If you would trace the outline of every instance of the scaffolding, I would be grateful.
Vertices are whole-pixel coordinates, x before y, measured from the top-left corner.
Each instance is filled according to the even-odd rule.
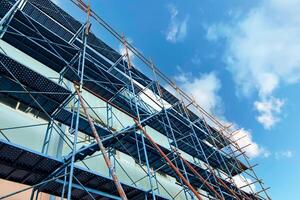
[[[28,190],[32,190],[30,199],[37,199],[42,192],[68,199],[177,199],[182,193],[185,199],[254,199],[261,200],[270,198],[262,180],[258,178],[245,152],[231,136],[232,131],[203,109],[189,96],[159,70],[156,66],[98,15],[83,0],[70,0],[88,16],[82,24],[49,0],[0,0],[0,36],[1,40],[26,54],[59,74],[58,81],[47,77],[11,57],[1,47],[0,56],[0,101],[7,99],[26,106],[26,111],[47,121],[44,136],[42,148],[40,152],[22,146],[9,139],[8,130],[21,130],[30,127],[44,126],[46,124],[36,124],[28,126],[0,127],[0,132],[4,139],[0,139],[0,178],[30,186],[23,189],[0,197],[4,199]],[[97,37],[91,30],[91,24],[101,27],[114,37],[125,49],[125,54],[121,55]],[[132,158],[140,169],[145,175],[136,181],[120,163],[116,152],[121,152]],[[90,170],[85,161],[93,156],[103,156],[108,169],[108,176]],[[67,154],[54,157],[49,155],[49,145],[54,134],[58,135],[61,142],[71,150]],[[166,188],[165,184],[158,177],[158,173],[174,178],[181,189],[174,194]],[[86,92],[105,102],[105,119],[85,97]],[[130,59],[129,52],[133,53],[148,70],[148,74],[141,72]],[[150,129],[166,137],[167,145],[163,145],[147,132]],[[122,125],[117,115],[120,111],[131,119],[128,126]],[[118,178],[117,165],[129,181],[125,182]],[[80,147],[78,139],[80,134],[85,135],[85,145]],[[236,185],[236,177],[246,181],[244,185]],[[147,180],[147,187],[143,187],[138,183],[142,180]],[[114,125],[116,120],[122,127],[117,130]]]

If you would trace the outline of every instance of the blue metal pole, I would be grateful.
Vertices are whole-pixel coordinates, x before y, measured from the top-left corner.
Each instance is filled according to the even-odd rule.
[[[0,21],[0,39],[2,38],[5,32],[6,31],[9,24],[14,15],[17,11],[19,8],[20,4],[22,0],[18,0],[12,7],[5,15]]]
[[[64,199],[65,189],[67,178],[67,174],[66,176],[67,172],[67,168],[66,166],[64,173],[65,173],[63,185],[61,196],[61,200],[63,200]]]
[[[128,62],[128,72],[130,80],[131,87],[133,95],[134,102],[137,116],[138,123],[140,123],[140,118],[139,111],[137,103],[136,95],[134,86],[133,81],[131,70],[131,64],[129,56],[129,53],[127,47],[127,43],[125,40],[125,38],[123,38],[123,44],[125,48],[126,52],[126,54]],[[142,138],[143,150],[145,157],[147,169],[148,179],[149,177],[149,182],[151,190],[153,200],[157,199],[156,198],[153,187],[151,169],[150,171],[150,166],[147,153],[146,146],[143,134],[140,134],[141,140]],[[136,142],[138,142],[137,140]]]
[[[168,126],[171,128],[169,128],[172,135],[172,138],[174,142],[176,148],[178,149],[178,145],[173,131],[172,128],[169,118],[169,117],[166,110],[165,109],[163,105],[163,110],[165,114],[168,124]],[[187,175],[186,169],[182,160],[180,159],[181,166],[183,167],[184,173],[187,180],[189,181],[189,179]],[[193,195],[189,193],[192,199],[194,199],[194,196]],[[186,191],[184,190],[186,198],[187,199]],[[171,147],[170,141],[169,143],[170,147]],[[185,186],[182,183],[183,187]],[[174,154],[173,152],[173,156],[175,156]],[[168,140],[169,142],[169,139]],[[172,149],[171,150],[172,152]]]
[[[42,153],[48,154],[46,153],[48,153],[48,149],[51,136],[52,133],[53,119],[50,119],[50,120],[47,127],[45,136],[42,148]]]
[[[153,200],[157,199],[156,198],[154,192],[152,180],[152,176],[150,168],[150,166],[148,158],[146,146],[143,134],[140,134],[140,136],[142,140],[143,150],[145,157],[147,169],[148,176],[151,190]],[[132,75],[130,70],[129,69],[129,74],[131,83],[132,91],[134,95],[134,102],[137,115],[138,121],[140,124],[140,117],[137,102],[135,95],[135,91],[132,79]]]
[[[77,100],[77,104],[76,119],[75,125],[74,140],[73,145],[72,156],[70,166],[70,171],[68,187],[68,191],[67,200],[71,200],[72,187],[74,168],[74,163],[76,151],[76,147],[78,135],[79,118],[80,114],[80,102],[81,101]],[[79,62],[79,68],[78,72],[80,76],[80,89],[79,87],[80,92],[82,91],[82,87],[84,74],[85,60],[86,49],[87,39],[87,35],[88,37],[87,31],[84,31],[83,34],[83,49],[81,58],[81,62]],[[90,24],[88,23],[87,22],[86,29],[88,29]]]
[[[190,120],[188,116],[189,116],[185,109],[184,108],[184,112],[187,117],[186,117],[189,123],[189,125],[192,131],[193,135],[192,135],[196,140],[205,159],[205,162],[209,165],[209,162],[207,157],[205,153],[201,143],[194,129],[193,125]],[[220,193],[223,198],[224,200],[225,198],[223,194],[223,192],[219,186],[217,186]],[[218,183],[218,182],[215,176],[213,174],[213,177],[216,183]],[[197,149],[197,148],[194,144],[194,148]],[[183,106],[184,106],[184,102],[182,101]],[[211,173],[214,173],[212,170]],[[197,154],[199,154],[198,152],[197,150]],[[209,167],[211,166],[207,166]]]
[[[160,87],[158,83],[157,76],[155,71],[153,67],[152,66],[152,70],[155,80],[155,85],[159,91],[158,92],[158,98],[157,98],[160,103],[162,107],[162,111],[163,111],[167,119],[167,121],[170,131],[172,135],[172,139],[174,142],[176,148],[178,149],[178,145],[173,131],[172,128],[167,112],[165,108],[164,102],[163,102],[161,94],[159,87]],[[181,165],[183,168],[185,176],[189,183],[189,179],[187,175],[186,169],[181,159],[180,160]],[[180,180],[182,185],[184,189],[185,198],[188,199],[186,192],[185,186],[184,185],[181,179]],[[172,151],[171,146],[169,139],[170,139],[169,136],[167,138],[168,140],[171,151]],[[191,197],[191,199],[195,199],[194,198],[193,194],[189,193]],[[168,133],[167,129],[164,122],[164,126],[167,133]],[[175,156],[173,153],[173,157],[175,158]],[[177,163],[176,161],[176,165],[177,167]]]

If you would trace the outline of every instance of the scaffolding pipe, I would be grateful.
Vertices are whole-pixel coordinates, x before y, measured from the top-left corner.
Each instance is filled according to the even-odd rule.
[[[198,177],[210,190],[214,192],[217,197],[221,200],[225,200],[224,199],[213,187],[214,186],[209,185],[211,184],[207,182],[206,179],[201,176],[187,161],[187,160],[184,159],[176,149],[173,149],[173,150],[176,154],[185,164],[197,177],[198,175]]]
[[[103,144],[100,137],[99,136],[95,127],[94,124],[93,120],[88,113],[85,103],[77,86],[74,84],[75,89],[80,101],[82,107],[86,116],[90,127],[97,143],[104,158],[106,164],[113,179],[115,185],[120,196],[122,200],[128,200],[126,195],[120,182],[119,181],[114,169],[112,165],[108,156],[107,157],[106,149]]]
[[[215,175],[215,174],[211,168],[210,167],[209,165],[208,167],[209,169],[218,180],[223,186],[229,189],[229,190],[233,195],[232,191],[233,192],[222,180],[222,179]],[[203,116],[203,120],[204,124],[210,135],[212,135],[211,130],[210,128],[209,130],[209,128],[204,117]],[[242,191],[239,191],[240,195],[244,197],[242,198],[245,199],[245,198],[250,200],[250,197],[249,199],[248,195],[243,194]],[[232,177],[230,177],[230,178],[236,186],[237,186]],[[240,166],[240,164],[238,163],[239,165],[237,166]],[[235,190],[234,193],[236,193]],[[237,161],[236,158],[235,160]],[[234,196],[236,196],[235,194]],[[223,161],[224,163],[224,160]]]
[[[177,87],[175,83],[174,83],[165,75],[151,62],[139,51],[129,43],[126,40],[126,43],[131,51],[147,65],[154,69],[159,75],[162,79],[166,81],[172,88],[176,90]],[[210,114],[195,102],[190,96],[185,93],[182,89],[178,88],[179,92],[181,95],[183,97],[188,101],[197,109],[204,115],[220,128],[220,129],[225,131],[230,134],[226,129],[226,127],[213,116]],[[91,16],[108,31],[117,39],[121,42],[122,42],[122,36],[117,32],[107,23],[101,18],[93,11],[91,9]],[[71,1],[85,12],[87,12],[86,5],[82,0],[71,0]],[[232,145],[238,149],[238,145],[235,143],[231,141],[231,139],[220,131],[217,131],[226,139],[228,139],[231,144]],[[250,165],[250,164],[245,155],[243,155],[248,165]],[[253,170],[253,174],[257,180],[258,178],[255,172]],[[269,198],[267,199],[271,199],[266,192],[265,193],[265,195]],[[261,187],[263,188],[262,184]]]
[[[90,11],[91,12],[90,8],[81,0],[76,0],[78,1],[80,6],[82,6],[80,7],[85,9],[82,9],[88,13],[88,17],[89,16],[91,15]],[[133,49],[134,50],[130,49],[131,51],[135,50],[133,51],[137,51],[136,49],[132,47],[129,45],[132,49],[133,48]],[[180,95],[184,96],[186,94],[184,93]],[[196,102],[194,102],[194,100],[191,102],[196,104]],[[253,172],[255,176],[256,178],[256,176],[255,172]],[[247,162],[249,166],[250,164],[248,163],[248,159]],[[82,84],[79,86],[82,87]],[[81,88],[78,90],[81,91]],[[225,138],[227,137],[224,134]],[[130,62],[129,65],[130,66],[131,66]],[[77,114],[79,115],[79,111]],[[222,131],[221,134],[222,135],[223,135]],[[232,144],[234,144],[237,142],[235,141],[236,142]],[[251,167],[248,168],[252,169]],[[127,43],[126,40],[125,42]],[[178,91],[181,92],[183,91]],[[226,129],[225,131],[227,132]],[[239,148],[238,150],[240,150]],[[72,185],[71,183],[70,185]],[[262,191],[264,191],[263,189]],[[97,18],[97,15],[96,16]],[[171,85],[172,87],[172,84]]]
[[[184,183],[194,194],[197,198],[199,200],[203,200],[198,192],[189,182],[182,174],[179,170],[172,162],[167,156],[155,142],[145,130],[141,125],[142,124],[139,124],[137,120],[134,120],[137,126],[143,133],[146,137],[151,143],[168,164],[174,171]]]
[[[179,152],[176,151],[176,148],[175,151],[177,153],[178,157],[182,159],[183,161],[194,174],[197,175],[200,179],[204,181],[204,183],[207,182],[195,169],[191,166],[189,162],[182,157],[179,153]],[[221,178],[217,177],[213,171],[209,168],[213,175],[214,177],[215,175],[216,179],[218,179],[219,182],[217,183],[219,184],[221,183],[234,197],[239,200],[240,199],[241,199],[235,192],[235,191],[228,187]],[[209,182],[207,186],[212,190],[213,190],[218,197],[219,198],[220,198],[219,195],[218,196],[216,192],[209,184]],[[222,197],[221,199],[223,199]]]

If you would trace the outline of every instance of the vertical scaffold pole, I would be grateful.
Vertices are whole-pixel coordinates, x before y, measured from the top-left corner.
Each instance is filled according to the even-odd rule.
[[[197,143],[202,153],[203,153],[204,159],[207,164],[207,166],[210,172],[213,176],[214,179],[219,186],[218,186],[218,189],[220,193],[224,200],[225,198],[223,192],[220,187],[219,188],[220,185],[218,181],[217,182],[217,177],[216,177],[214,172],[213,169],[211,169],[208,159],[209,156],[207,156],[201,143],[201,142],[198,137],[193,126],[192,122],[191,122],[187,108],[185,105],[185,103],[182,97],[178,87],[176,87],[176,93],[178,94],[178,98],[179,98],[182,104],[183,108],[183,112],[186,116],[187,121],[188,120],[190,128],[191,128],[192,132],[192,133],[191,137],[194,144],[195,149],[197,150],[197,145],[196,147]],[[226,163],[224,163],[229,173],[231,173],[230,172],[227,167]],[[196,142],[195,144],[195,142],[193,138],[195,138]],[[196,151],[198,155],[200,154],[198,153],[200,152]],[[218,162],[219,164],[219,161]]]
[[[127,59],[128,69],[128,73],[130,80],[131,88],[133,95],[136,112],[138,122],[140,122],[140,118],[138,106],[136,96],[133,80],[131,70],[132,66],[130,58],[129,53],[127,46],[127,41],[126,41],[124,36],[123,35],[122,42],[123,43],[125,50],[125,55]],[[149,162],[147,152],[146,145],[144,139],[145,138],[141,135],[140,135],[141,137],[143,148],[145,158],[146,162],[147,170],[147,174],[149,179],[150,189],[151,187],[152,199],[155,200],[156,200],[156,197],[154,192],[152,180],[152,176]],[[136,141],[137,143],[139,142],[137,141]],[[134,120],[136,120],[135,118]],[[139,152],[139,149],[138,150]]]
[[[93,119],[90,116],[85,105],[85,103],[81,95],[79,90],[76,85],[74,85],[75,89],[80,101],[80,103],[86,116],[93,134],[103,156],[106,164],[109,169],[110,174],[112,177],[115,185],[120,196],[122,200],[127,200],[127,197],[119,180],[116,174],[113,166],[111,163],[109,158],[107,154],[108,154],[106,149],[103,144],[100,138],[94,125]]]
[[[156,96],[161,105],[159,106],[161,107],[164,114],[167,120],[168,126],[171,133],[171,137],[174,142],[176,148],[178,148],[178,145],[173,131],[172,126],[169,119],[165,105],[162,99],[162,93],[157,77],[155,70],[152,63],[152,71],[154,76],[155,84],[157,88],[158,92],[158,97]],[[183,169],[185,177],[189,181],[188,175],[187,174],[186,169],[182,161],[181,160],[179,161]],[[172,149],[171,145],[169,135],[168,133],[167,139],[168,138],[169,145]],[[188,199],[185,188],[184,187],[184,191],[186,199]],[[192,200],[194,199],[194,198],[190,192],[188,192],[191,197]],[[164,122],[164,126],[166,130],[166,125]],[[181,183],[183,186],[182,180]],[[177,161],[175,164],[177,165]]]
[[[71,200],[72,188],[73,177],[74,169],[74,165],[76,150],[78,134],[79,121],[80,111],[80,103],[81,103],[78,99],[77,102],[76,115],[75,124],[74,139],[73,144],[72,155],[71,159],[69,176],[68,187],[67,200]],[[87,17],[87,21],[85,29],[82,34],[83,34],[83,43],[81,56],[79,57],[78,68],[78,74],[80,78],[80,84],[79,82],[80,92],[82,89],[84,75],[85,61],[87,38],[89,34],[90,24],[90,6],[88,6]]]

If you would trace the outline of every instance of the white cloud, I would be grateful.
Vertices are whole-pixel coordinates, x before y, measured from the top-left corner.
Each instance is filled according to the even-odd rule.
[[[294,152],[291,150],[290,149],[284,150],[273,152],[273,153],[266,149],[262,148],[261,149],[261,154],[264,158],[268,158],[271,157],[276,159],[277,160],[286,159],[294,157]]]
[[[272,154],[270,151],[264,148],[261,148],[263,157],[265,158],[269,158]]]
[[[231,139],[236,142],[243,151],[245,151],[248,157],[253,158],[260,156],[269,157],[270,153],[267,149],[259,145],[253,140],[251,131],[242,128],[240,129],[236,124],[228,122],[223,115],[222,110],[222,100],[218,93],[221,88],[221,83],[216,74],[213,72],[201,74],[197,77],[193,77],[192,73],[184,73],[178,65],[177,67],[180,73],[174,77],[177,82],[179,87],[188,94],[192,96],[197,103],[203,108],[210,113],[214,113],[221,119],[223,119],[222,123],[226,126],[231,124],[231,128],[236,130],[239,129],[239,131],[232,135]],[[175,94],[174,91],[167,87],[167,89]],[[210,125],[215,126],[212,124],[208,121]]]
[[[194,55],[191,60],[192,63],[196,65],[200,65],[202,62],[202,61],[201,57],[199,53],[198,53],[194,54]]]
[[[280,99],[272,97],[267,100],[255,101],[254,103],[255,109],[259,112],[259,116],[256,117],[257,121],[261,123],[264,127],[265,129],[269,129],[276,123],[281,119],[276,115],[281,113],[282,107],[284,105],[284,101]]]
[[[165,34],[166,36],[166,40],[170,42],[175,43],[178,41],[183,41],[187,34],[187,26],[189,18],[187,14],[183,19],[179,19],[179,15],[178,17],[179,12],[177,8],[173,5],[169,5],[168,7],[170,14],[170,22],[167,30]]]
[[[204,28],[208,29],[206,31],[206,38],[210,41],[216,42],[216,41],[222,37],[227,36],[230,34],[230,28],[229,26],[222,23],[211,24],[213,25]]]
[[[236,132],[232,134],[231,139],[236,142],[241,150],[246,153],[246,155],[250,158],[254,158],[260,156],[265,157],[265,158],[269,157],[271,153],[267,149],[263,147],[258,144],[253,140],[251,131],[243,128],[241,128]],[[233,127],[236,129],[238,128],[237,125],[236,126],[235,123]]]
[[[197,103],[207,111],[211,113],[219,112],[222,104],[221,99],[218,94],[219,91],[221,87],[221,83],[219,79],[217,77],[215,73],[211,72],[212,73],[201,74],[197,77],[192,77],[192,74],[185,73],[181,73],[181,74],[175,77],[175,78],[179,83],[180,88],[188,94],[192,96]]]
[[[300,83],[300,58],[299,54],[300,50],[300,14],[300,0],[264,0],[256,7],[249,11],[244,17],[237,19],[235,18],[232,24],[227,24],[221,23],[210,26],[207,30],[207,39],[214,41],[221,37],[225,37],[227,41],[227,51],[225,58],[228,68],[232,73],[237,86],[237,91],[242,94],[248,96],[255,92],[258,94],[259,102],[272,101],[275,90],[284,85]],[[270,128],[276,124],[280,119],[279,115],[281,111],[280,108],[278,112],[272,109],[264,113],[258,110],[257,120],[266,128]],[[284,102],[277,98],[279,102]]]
[[[283,151],[280,151],[275,153],[275,159],[279,159],[277,160],[281,159],[286,158],[291,158],[295,155],[294,154],[291,150],[287,150]]]
[[[182,83],[187,83],[189,81],[189,77],[191,77],[191,75],[185,73],[181,73],[183,74],[180,74],[174,77],[175,80]]]
[[[233,177],[233,179],[235,183],[238,187],[242,187],[242,190],[249,193],[256,192],[256,189],[255,184],[252,184],[250,183],[254,182],[249,178],[246,178],[240,175],[237,175]],[[250,184],[251,184],[252,185],[248,185]]]

